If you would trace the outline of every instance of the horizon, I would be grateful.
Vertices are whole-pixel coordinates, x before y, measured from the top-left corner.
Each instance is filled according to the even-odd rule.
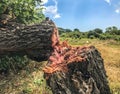
[[[41,0],[43,3],[45,10],[43,10],[43,13],[48,17],[54,21],[56,23],[57,27],[61,27],[61,28],[74,30],[76,28],[83,32],[95,29],[95,28],[99,28],[103,30],[104,31],[107,27],[116,26],[119,30],[120,28],[120,1],[118,0],[85,0],[87,1],[81,0],[78,1],[74,0],[64,0],[66,1],[60,0]]]

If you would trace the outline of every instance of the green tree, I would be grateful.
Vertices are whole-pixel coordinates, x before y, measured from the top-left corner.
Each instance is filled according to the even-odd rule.
[[[110,27],[106,28],[105,34],[106,33],[114,35],[120,35],[120,30],[117,30],[119,29],[115,26]]]
[[[23,23],[27,23],[27,24],[32,22],[33,23],[40,22],[43,18],[44,20],[44,16],[42,12],[42,8],[40,4],[41,2],[41,0],[1,0],[0,3],[0,18],[3,14],[10,15],[12,19],[16,19],[17,22]]]
[[[95,33],[102,34],[103,32],[103,30],[99,28],[97,28],[93,30]]]
[[[80,31],[77,27],[76,29],[75,27],[74,32],[80,32]]]
[[[94,33],[91,29],[90,31],[88,31],[87,37],[89,38],[93,38],[92,39],[96,36],[94,36]]]
[[[82,36],[80,32],[76,31],[72,32],[67,33],[67,35],[68,37],[77,39],[77,38],[81,39],[81,35]]]
[[[72,30],[70,29],[65,29],[65,32],[72,32]]]
[[[62,35],[60,34],[65,33],[65,29],[64,29],[60,27],[58,27],[59,34]]]

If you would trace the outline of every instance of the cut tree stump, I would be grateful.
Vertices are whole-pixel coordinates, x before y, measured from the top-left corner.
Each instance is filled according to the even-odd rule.
[[[52,90],[53,94],[111,94],[107,79],[106,72],[104,67],[104,63],[102,58],[100,54],[97,49],[93,46],[89,47],[89,50],[84,51],[79,55],[83,56],[83,55],[87,56],[85,61],[79,62],[76,63],[76,62],[69,63],[67,66],[68,67],[68,71],[66,72],[60,71],[56,71],[50,74],[45,73],[45,77],[47,82],[47,84]]]
[[[27,54],[30,58],[38,60],[37,59],[44,61],[42,60],[47,60],[52,50],[53,50],[52,45],[52,39],[51,39],[53,35],[57,37],[59,37],[54,33],[56,33],[57,29],[53,22],[47,18],[46,20],[39,24],[28,26],[24,26],[20,24],[13,22],[8,22],[7,24],[3,25],[0,24],[0,55],[13,54]]]

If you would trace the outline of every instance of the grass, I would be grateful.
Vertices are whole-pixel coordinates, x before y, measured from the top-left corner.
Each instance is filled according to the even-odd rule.
[[[11,74],[4,76],[6,75],[0,75],[0,94],[52,94],[52,93],[49,87],[46,86],[46,83],[43,77],[42,67],[46,64],[46,61],[40,62],[30,61],[30,62],[26,67],[21,70],[16,74],[15,74],[12,72],[9,73]],[[70,44],[74,46],[85,46],[94,45],[100,52],[104,60],[104,63],[105,67],[108,77],[108,79],[110,86],[112,94],[120,94],[120,42],[118,42],[111,40],[107,40],[89,39],[69,39],[71,38],[67,39]],[[66,40],[66,39],[62,38],[61,41]]]
[[[40,62],[30,61],[30,63],[23,69],[16,74],[15,74],[11,72],[9,75],[5,76],[0,75],[1,76],[0,79],[0,94],[52,94],[51,89],[50,91],[49,87],[46,86],[46,82],[44,78],[43,77],[42,67],[43,67],[45,63],[46,65],[46,61]]]

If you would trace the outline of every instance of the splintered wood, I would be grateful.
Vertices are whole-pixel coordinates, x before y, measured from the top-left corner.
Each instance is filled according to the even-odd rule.
[[[55,28],[52,34],[51,41],[52,39],[52,45],[53,51],[51,55],[48,60],[48,63],[43,70],[45,73],[49,74],[53,73],[57,71],[61,71],[66,72],[68,71],[67,65],[70,63],[75,63],[85,61],[86,57],[85,54],[82,53],[84,52],[88,49],[90,48],[88,47],[72,47],[67,44],[67,41],[65,41],[61,43],[60,42],[57,28]]]

